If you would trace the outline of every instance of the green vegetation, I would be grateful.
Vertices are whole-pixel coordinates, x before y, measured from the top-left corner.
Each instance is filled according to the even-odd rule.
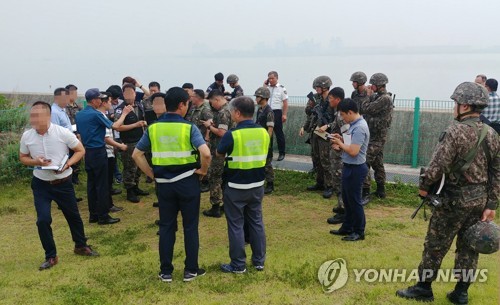
[[[80,208],[89,242],[102,255],[94,259],[73,255],[73,245],[67,224],[58,208],[53,207],[53,231],[58,248],[59,264],[50,270],[39,272],[38,267],[44,257],[37,233],[31,190],[27,181],[3,185],[0,200],[0,220],[2,224],[0,250],[0,303],[8,304],[354,304],[421,304],[416,302],[407,302],[395,297],[395,291],[413,283],[356,283],[352,268],[416,268],[420,260],[427,224],[420,213],[416,220],[410,220],[410,215],[418,204],[416,188],[399,183],[387,187],[388,199],[374,201],[368,205],[366,241],[348,244],[327,232],[336,227],[325,223],[336,200],[323,200],[319,194],[304,192],[305,186],[314,181],[305,173],[277,171],[276,193],[266,197],[263,206],[267,237],[267,258],[265,272],[258,272],[249,268],[249,272],[242,275],[224,274],[219,271],[219,264],[229,262],[226,222],[224,218],[218,219],[200,217],[200,265],[207,269],[207,275],[190,283],[181,282],[184,256],[182,227],[180,223],[174,255],[174,282],[168,285],[156,279],[159,268],[157,228],[154,224],[159,212],[151,206],[153,196],[146,197],[138,204],[127,203],[123,194],[114,197],[116,205],[125,207],[125,211],[115,214],[123,220],[119,224],[111,226],[88,225],[88,213],[85,197],[85,176],[82,185],[77,187],[77,194],[85,198]],[[474,284],[469,292],[471,304],[499,304],[499,258],[498,254],[480,257],[479,268],[489,269],[487,282]],[[350,277],[346,286],[330,294],[324,293],[317,279],[317,270],[324,261],[343,257],[347,261]],[[437,283],[433,286],[436,298],[435,304],[448,304],[444,295],[454,287],[454,283]],[[453,268],[453,248],[444,260],[443,268]],[[206,192],[202,197],[202,209],[210,207]],[[151,191],[153,185],[140,184]]]

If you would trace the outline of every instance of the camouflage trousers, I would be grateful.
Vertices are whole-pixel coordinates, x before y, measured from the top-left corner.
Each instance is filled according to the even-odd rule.
[[[479,254],[473,250],[465,243],[464,238],[466,230],[480,220],[486,204],[486,200],[484,197],[466,202],[462,199],[453,201],[443,197],[443,206],[435,209],[431,217],[424,245],[424,249],[421,262],[419,266],[419,276],[422,281],[429,282],[435,280],[443,259],[449,250],[456,235],[457,236],[455,256],[455,264],[454,269],[460,270],[461,273],[468,272],[474,272],[477,267],[478,259]]]
[[[332,149],[332,166],[333,184],[332,186],[335,193],[340,194],[342,189],[342,185],[341,181],[342,177],[342,173],[343,163],[341,157],[342,152],[341,151],[337,151]],[[342,196],[338,196],[338,205],[336,205],[340,208],[344,208],[344,202],[343,204]]]
[[[125,143],[127,146],[127,151],[122,151],[123,177],[123,182],[124,186],[128,189],[134,187],[138,185],[141,174],[141,170],[137,166],[135,162],[132,158],[132,154],[135,148],[137,143]]]
[[[313,164],[315,164],[316,168],[316,181],[318,185],[323,185],[326,187],[333,187],[332,157],[332,150],[330,142],[323,139],[315,134],[311,138]]]
[[[223,182],[222,177],[224,169],[224,165],[225,161],[224,158],[218,158],[212,155],[212,161],[210,165],[208,173],[208,177],[210,196],[210,201],[212,205],[217,204],[222,204],[223,195],[222,190],[222,186]]]
[[[370,142],[368,146],[366,160],[369,169],[372,168],[374,172],[374,178],[377,184],[385,184],[386,179],[386,175],[383,160],[383,150],[385,142]],[[371,178],[370,172],[369,171],[362,188],[370,188]]]
[[[266,160],[265,169],[265,178],[266,182],[274,182],[275,174],[274,176],[274,171],[272,166],[273,152],[272,142],[272,138],[271,137],[270,145],[268,153]]]

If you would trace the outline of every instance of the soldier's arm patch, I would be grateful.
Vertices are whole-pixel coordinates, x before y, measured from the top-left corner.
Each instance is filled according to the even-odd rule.
[[[444,139],[447,133],[448,132],[442,132],[439,137],[439,142],[442,142]]]

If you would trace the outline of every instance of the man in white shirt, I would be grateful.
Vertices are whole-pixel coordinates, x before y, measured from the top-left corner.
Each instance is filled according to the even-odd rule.
[[[45,260],[38,270],[45,270],[57,264],[58,258],[51,227],[51,202],[55,201],[62,211],[64,216],[68,223],[75,246],[74,253],[79,255],[90,256],[95,256],[99,254],[87,246],[83,223],[78,208],[71,178],[72,172],[71,166],[82,158],[85,152],[82,145],[71,131],[58,125],[51,123],[51,106],[47,103],[39,101],[33,104],[30,113],[30,122],[33,128],[23,133],[20,143],[20,159],[21,163],[28,166],[35,167],[31,184],[37,216],[37,226],[40,239],[45,252]],[[74,151],[73,156],[62,165],[70,149]],[[45,166],[59,166],[59,169],[40,169]]]
[[[282,85],[278,83],[278,74],[275,70],[268,73],[268,78],[264,84],[264,86],[269,88],[271,94],[268,103],[273,110],[274,116],[275,121],[273,130],[276,136],[277,143],[279,154],[277,161],[282,161],[285,157],[285,137],[283,131],[283,123],[285,123],[287,119],[288,103],[288,97],[286,88]]]

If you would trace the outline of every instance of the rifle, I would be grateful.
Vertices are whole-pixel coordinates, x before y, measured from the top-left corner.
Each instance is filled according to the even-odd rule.
[[[442,202],[440,200],[439,196],[444,186],[445,180],[445,174],[443,173],[442,177],[439,183],[440,184],[436,183],[431,186],[429,193],[425,196],[419,196],[421,199],[421,203],[413,213],[411,216],[411,219],[414,219],[421,208],[424,207],[424,220],[428,220],[427,219],[425,208],[426,205],[432,208],[438,208],[442,206]],[[421,167],[420,172],[420,179],[423,180],[423,174],[425,173],[425,169]]]
[[[308,104],[306,107],[306,113],[308,116],[312,114],[311,113],[316,104],[316,100],[312,91],[307,96],[308,100]],[[313,134],[313,130],[307,130],[308,134],[309,134],[308,137],[305,142],[307,144],[311,144],[312,134]],[[309,101],[311,101],[315,104],[312,105],[309,105]],[[310,108],[309,112],[307,111],[308,107]],[[310,126],[309,128],[311,129]]]

